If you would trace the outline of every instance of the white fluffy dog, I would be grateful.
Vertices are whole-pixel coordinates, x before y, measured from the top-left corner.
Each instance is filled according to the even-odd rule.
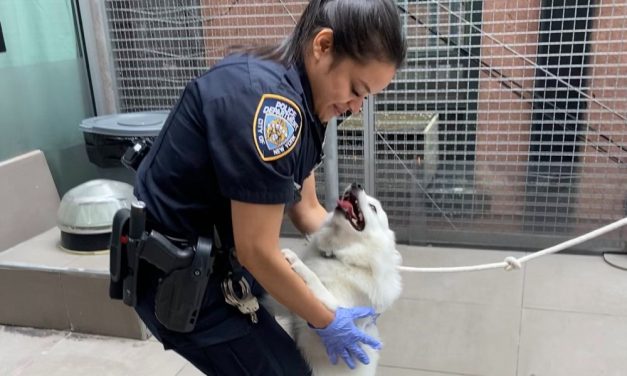
[[[311,236],[309,246],[301,261],[295,253],[288,249],[284,249],[283,253],[295,272],[300,275],[315,295],[332,311],[339,307],[370,306],[378,313],[383,313],[401,294],[401,277],[397,266],[401,264],[401,257],[395,246],[395,235],[389,228],[387,216],[379,201],[367,195],[360,186],[352,184],[338,200],[338,206],[329,216],[320,230]],[[370,358],[370,363],[365,365],[356,360],[356,370],[350,370],[340,358],[337,365],[331,364],[321,339],[302,319],[294,317],[291,330],[295,340],[316,376],[329,375],[375,375],[379,356],[377,351],[366,345],[361,345]],[[376,325],[373,325],[373,318],[357,320],[357,326],[370,336],[380,339]]]

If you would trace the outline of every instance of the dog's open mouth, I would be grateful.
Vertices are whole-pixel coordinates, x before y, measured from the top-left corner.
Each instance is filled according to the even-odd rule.
[[[356,194],[354,189],[350,189],[342,196],[338,199],[337,204],[336,210],[341,210],[344,214],[345,217],[357,231],[362,231],[365,226],[365,222],[363,214],[359,208],[359,202]]]

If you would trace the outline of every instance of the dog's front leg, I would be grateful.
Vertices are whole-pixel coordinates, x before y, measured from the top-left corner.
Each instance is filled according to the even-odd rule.
[[[285,258],[290,264],[295,273],[297,273],[303,280],[316,297],[329,309],[335,312],[339,305],[336,298],[333,296],[323,284],[315,273],[305,265],[299,257],[290,249],[282,249],[282,252]]]

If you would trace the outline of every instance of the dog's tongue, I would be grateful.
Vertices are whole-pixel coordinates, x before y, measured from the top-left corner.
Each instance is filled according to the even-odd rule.
[[[354,217],[355,216],[352,204],[351,203],[349,200],[344,200],[338,199],[337,204],[340,207],[352,217]]]

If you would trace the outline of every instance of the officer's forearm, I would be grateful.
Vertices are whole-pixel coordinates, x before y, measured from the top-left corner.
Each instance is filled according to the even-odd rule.
[[[232,200],[232,212],[233,232],[237,257],[239,261],[274,298],[293,312],[303,318],[315,327],[324,327],[333,320],[334,314],[326,309],[307,287],[302,279],[294,272],[279,250],[279,237],[284,205],[263,205],[246,203]]]
[[[316,202],[317,205],[313,205],[306,208],[302,207],[290,210],[288,214],[295,227],[303,234],[311,234],[318,230],[328,215],[328,212],[320,204]]]
[[[278,249],[253,249],[242,252],[238,251],[238,257],[240,262],[271,295],[280,303],[315,327],[320,328],[325,327],[334,319],[334,313],[330,311],[316,298],[303,281],[291,268]],[[244,253],[247,257],[241,257]]]
[[[313,172],[304,180],[301,193],[301,201],[292,206],[288,212],[291,220],[301,233],[306,234],[310,234],[318,230],[321,226],[328,214],[324,208],[320,203],[317,197],[315,185],[315,175]]]

